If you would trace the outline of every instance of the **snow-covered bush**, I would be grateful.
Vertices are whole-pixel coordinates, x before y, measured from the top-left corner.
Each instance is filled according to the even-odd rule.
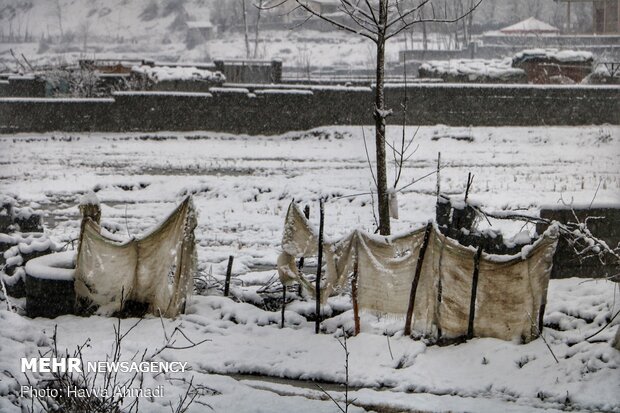
[[[620,84],[620,70],[616,70],[613,76],[608,69],[604,64],[599,64],[592,73],[585,77],[580,83],[587,84]]]
[[[424,62],[419,68],[419,77],[426,78],[440,78],[445,81],[460,82],[512,82],[523,83],[526,81],[525,72],[521,69],[513,68],[511,58],[505,59],[495,59],[491,60],[477,59],[441,60]]]

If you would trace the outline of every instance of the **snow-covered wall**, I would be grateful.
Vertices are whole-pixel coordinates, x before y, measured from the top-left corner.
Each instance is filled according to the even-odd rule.
[[[208,93],[157,92],[117,93],[113,99],[68,99],[0,98],[0,132],[9,133],[35,131],[113,131],[206,130],[252,134],[276,134],[294,130],[304,130],[327,125],[355,125],[372,124],[373,91],[369,88],[344,88],[306,89],[294,88],[287,93],[262,87],[251,90],[246,88],[230,90],[219,88]],[[394,110],[387,123],[400,124],[404,121],[401,104],[407,98],[406,123],[412,125],[446,124],[456,126],[502,126],[620,124],[620,86],[556,86],[471,84],[415,84],[386,86],[387,107]]]

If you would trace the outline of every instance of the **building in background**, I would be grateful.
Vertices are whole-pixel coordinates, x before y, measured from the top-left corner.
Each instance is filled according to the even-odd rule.
[[[572,3],[592,3],[592,34],[620,34],[620,0],[555,0],[561,2],[566,3],[566,11],[568,26],[566,30],[570,32],[572,28],[570,24],[572,17],[573,10]]]

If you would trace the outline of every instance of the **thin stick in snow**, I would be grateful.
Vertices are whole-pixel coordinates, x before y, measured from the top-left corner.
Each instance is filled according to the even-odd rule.
[[[324,206],[323,199],[320,199],[320,218],[319,231],[318,250],[317,273],[315,282],[316,308],[315,306],[316,311],[315,332],[317,335],[320,331],[321,315],[321,296],[320,285],[322,264],[323,252],[323,239],[324,217]]]
[[[352,283],[352,301],[354,317],[354,334],[356,337],[359,333],[361,328],[360,323],[359,313],[358,296],[358,262],[356,257],[354,264],[354,267]]]
[[[533,327],[536,328],[538,334],[541,338],[546,346],[553,357],[557,364],[559,364],[559,361],[552,350],[550,346],[546,340],[542,332],[542,329],[539,329],[537,325],[534,322],[530,313],[529,312],[527,313],[529,317]]]
[[[307,220],[308,219],[310,218],[310,207],[311,206],[307,205],[304,208],[304,214]],[[301,274],[301,272],[304,266],[304,256],[299,259],[298,265],[298,269]],[[298,294],[301,298],[302,295],[302,283],[298,284]]]
[[[284,328],[285,320],[286,297],[286,285],[284,284],[282,285],[283,289],[282,301],[281,316],[281,328]]]
[[[440,179],[441,159],[441,154],[442,153],[438,152],[437,162],[437,166],[436,175],[437,173],[436,180],[436,190],[437,202],[439,202],[440,190]]]
[[[10,302],[6,287],[3,279],[1,275],[0,276],[0,282],[4,296],[6,301],[7,309],[10,312],[14,312],[12,303]],[[4,271],[5,265],[0,268],[0,272]]]
[[[230,255],[228,261],[224,291],[224,296],[227,297],[229,296],[230,278],[231,280],[232,269],[234,258],[234,256]]]

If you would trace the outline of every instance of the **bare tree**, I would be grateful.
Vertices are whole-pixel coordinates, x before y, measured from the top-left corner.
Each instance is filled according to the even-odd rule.
[[[56,0],[55,5],[55,13],[58,20],[59,29],[60,33],[60,37],[63,38],[64,36],[63,26],[62,23],[63,19],[62,12],[62,7],[60,3],[60,0]]]
[[[246,58],[250,58],[250,48],[249,41],[248,24],[247,17],[246,0],[241,0],[242,11],[244,30],[244,34],[246,53]]]
[[[525,6],[525,10],[528,15],[528,17],[532,17],[539,18],[542,12],[543,6],[540,0],[527,0],[524,5]]]
[[[455,23],[468,16],[479,6],[482,0],[478,0],[467,10],[455,17],[437,17],[432,0],[339,0],[339,7],[342,17],[338,17],[333,14],[328,14],[316,9],[305,0],[293,0],[299,8],[303,9],[309,14],[308,19],[315,17],[327,22],[340,29],[371,40],[375,44],[376,52],[376,83],[374,109],[376,157],[376,173],[379,220],[379,232],[383,235],[390,235],[390,224],[389,205],[390,197],[387,185],[385,137],[386,133],[386,118],[392,113],[385,105],[384,85],[385,73],[385,57],[386,43],[392,38],[410,29],[418,23],[423,24],[428,22],[439,23]],[[282,4],[290,0],[283,0],[278,4]]]
[[[253,58],[255,59],[258,57],[259,37],[259,27],[261,16],[261,12],[264,8],[263,4],[265,0],[258,0],[256,4],[255,5],[257,9],[256,13],[257,13],[256,17],[255,26],[255,33]]]

